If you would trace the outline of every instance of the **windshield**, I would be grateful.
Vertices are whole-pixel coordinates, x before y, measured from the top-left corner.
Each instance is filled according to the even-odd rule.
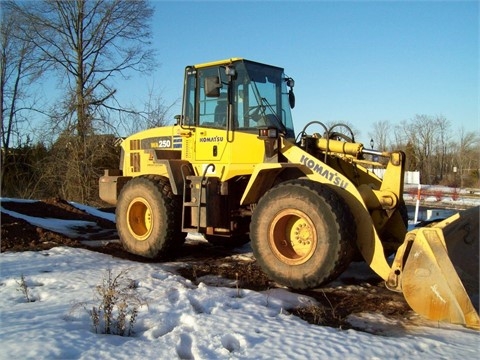
[[[244,123],[239,127],[247,127],[272,126],[276,127],[288,137],[294,138],[294,132],[292,119],[288,99],[288,91],[285,81],[286,77],[281,68],[272,67],[256,63],[245,61],[243,64],[245,68],[241,69],[242,65],[237,66],[237,95],[240,101],[238,106],[239,120],[243,117]]]

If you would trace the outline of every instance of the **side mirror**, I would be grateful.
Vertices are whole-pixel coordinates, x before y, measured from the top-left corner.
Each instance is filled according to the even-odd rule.
[[[292,78],[289,77],[284,79],[286,83],[286,84],[289,88],[288,96],[289,102],[289,104],[292,109],[295,107],[295,96],[293,92],[293,88],[295,84],[295,82],[293,78]]]
[[[220,87],[221,89],[222,85],[220,82],[220,78],[217,76],[214,76],[210,77],[206,77],[204,81],[205,93],[206,97],[219,97],[220,95]]]
[[[180,125],[182,117],[182,115],[175,115],[174,117],[175,121],[175,125]]]
[[[290,89],[288,93],[289,104],[292,109],[295,107],[295,96],[293,92],[293,89]]]

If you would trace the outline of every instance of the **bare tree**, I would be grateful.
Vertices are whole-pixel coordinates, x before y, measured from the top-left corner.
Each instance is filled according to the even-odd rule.
[[[422,183],[429,184],[440,183],[464,187],[465,183],[475,187],[479,180],[480,164],[480,136],[474,132],[466,132],[463,128],[456,132],[459,136],[453,136],[450,130],[450,122],[443,116],[418,115],[407,121],[403,121],[395,127],[395,147],[404,150],[407,155],[407,170],[420,170]],[[456,176],[453,174],[456,167]]]
[[[129,134],[135,133],[139,131],[151,128],[165,126],[174,121],[173,115],[169,120],[171,108],[178,102],[178,100],[170,104],[167,104],[159,92],[154,90],[153,88],[149,88],[149,93],[143,105],[143,109],[141,112],[131,113],[126,113],[120,118],[122,119],[121,123],[125,132]]]
[[[17,8],[31,25],[24,37],[33,43],[44,55],[47,61],[56,69],[66,88],[65,118],[69,118],[69,114],[75,113],[75,134],[82,138],[93,133],[97,127],[112,125],[105,121],[106,117],[100,115],[102,110],[124,110],[115,97],[116,90],[113,85],[113,79],[118,76],[126,78],[133,72],[146,72],[154,67],[154,52],[150,45],[151,33],[149,23],[153,10],[145,0],[126,1],[120,0],[73,0],[69,1],[45,0],[40,2],[33,1],[19,4]],[[94,125],[96,119],[98,124]]]
[[[460,138],[457,151],[455,151],[454,162],[453,166],[457,167],[458,174],[460,183],[460,187],[464,187],[464,174],[469,171],[473,172],[476,175],[478,183],[478,172],[480,168],[480,150],[479,152],[480,139],[479,135],[473,132],[466,132],[463,127],[460,130]]]
[[[449,151],[448,146],[450,136],[449,135],[450,122],[443,116],[438,116],[434,119],[437,129],[437,142],[436,140],[437,148],[436,152],[438,157],[437,164],[437,171],[440,182],[443,179],[446,168],[446,158]]]
[[[14,159],[7,160],[8,156],[15,156],[17,152],[11,150],[12,145],[18,147],[30,143],[31,138],[25,129],[22,134],[22,126],[28,123],[24,114],[26,111],[34,110],[35,98],[29,90],[31,84],[44,73],[44,64],[40,61],[40,57],[33,43],[19,36],[29,24],[21,21],[16,14],[14,3],[9,1],[2,4],[0,31],[1,52],[0,63],[0,95],[1,111],[0,115],[1,141],[1,182],[3,190],[5,172],[9,169],[9,164],[16,163]]]
[[[408,122],[404,121],[397,126],[397,142],[409,146],[409,155],[414,158],[410,159],[410,164],[416,164],[416,170],[419,170],[421,175],[421,181],[424,183],[431,183],[434,179],[434,153],[436,137],[436,134],[438,130],[436,122],[431,116],[425,115],[417,115]]]
[[[370,138],[373,140],[376,148],[383,151],[387,150],[388,144],[388,137],[392,129],[391,124],[386,119],[382,121],[378,121],[373,123],[373,131],[369,133]]]
[[[68,1],[54,0],[16,2],[14,7],[22,20],[29,24],[28,28],[23,29],[22,36],[23,40],[34,45],[44,58],[43,63],[57,73],[61,88],[65,88],[64,97],[52,107],[50,127],[57,135],[57,142],[64,145],[59,151],[52,149],[49,164],[61,163],[65,166],[49,174],[59,194],[70,199],[86,202],[96,198],[97,182],[101,172],[98,151],[107,151],[108,146],[97,146],[105,140],[98,136],[99,132],[115,133],[120,113],[135,113],[136,111],[120,104],[115,95],[116,90],[114,81],[120,77],[126,79],[134,73],[148,73],[154,66],[154,51],[151,47],[150,20],[153,14],[153,9],[146,0],[72,0]],[[61,157],[68,153],[67,159]]]

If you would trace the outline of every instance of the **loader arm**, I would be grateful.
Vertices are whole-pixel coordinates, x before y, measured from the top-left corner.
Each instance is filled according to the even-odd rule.
[[[478,313],[479,275],[479,207],[475,207],[456,214],[433,226],[414,229],[407,234],[404,243],[398,250],[393,263],[391,272],[386,284],[389,289],[403,292],[407,302],[414,311],[428,319],[460,324],[480,331],[480,319]]]

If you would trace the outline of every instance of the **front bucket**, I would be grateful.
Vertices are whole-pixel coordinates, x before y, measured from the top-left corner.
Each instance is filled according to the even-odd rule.
[[[477,311],[471,302],[476,300],[478,310],[479,252],[479,234],[478,227],[480,206],[459,213],[443,221],[432,227],[425,227],[413,230],[406,237],[408,244],[403,248],[404,252],[399,255],[401,259],[395,258],[395,264],[403,263],[402,269],[397,268],[396,274],[400,282],[399,284],[407,302],[415,312],[429,319],[464,325],[471,328],[480,329],[480,319]]]

